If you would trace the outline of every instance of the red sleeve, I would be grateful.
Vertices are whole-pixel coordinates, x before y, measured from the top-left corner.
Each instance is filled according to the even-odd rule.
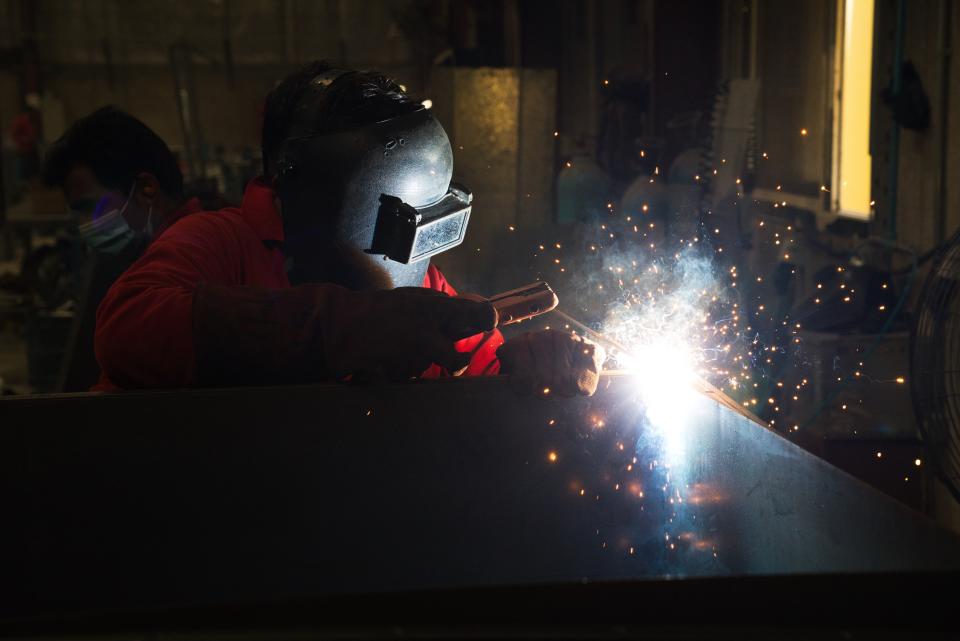
[[[472,376],[497,375],[499,371],[499,361],[496,355],[496,350],[504,343],[504,339],[498,328],[488,332],[475,335],[457,342],[455,346],[459,352],[474,352],[470,362],[463,375]],[[443,292],[451,296],[456,296],[457,292],[440,271],[434,265],[430,265],[424,281],[424,287]],[[432,365],[422,376],[422,378],[440,378],[449,376],[449,372],[437,365]]]
[[[234,284],[241,282],[242,264],[234,226],[221,214],[209,213],[185,217],[150,245],[144,255],[114,283],[98,309],[95,334],[95,352],[103,373],[99,389],[117,386],[124,388],[186,386],[196,382],[196,371],[192,323],[193,292],[199,282]]]

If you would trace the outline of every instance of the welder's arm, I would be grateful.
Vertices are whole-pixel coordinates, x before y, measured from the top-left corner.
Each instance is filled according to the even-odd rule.
[[[591,395],[596,391],[605,356],[604,349],[588,340],[570,333],[547,329],[535,332],[529,332],[508,340],[497,352],[500,363],[500,373],[510,375],[516,390],[522,394],[541,393],[571,396],[578,394]]]
[[[207,383],[295,382],[352,375],[362,378],[402,380],[417,376],[434,363],[453,372],[467,366],[472,355],[456,350],[455,341],[494,328],[497,314],[490,304],[452,297],[422,288],[401,288],[392,290],[359,292],[328,284],[310,284],[282,290],[203,284],[196,291],[193,310],[195,342],[199,379]]]
[[[163,387],[324,379],[349,375],[402,378],[419,375],[433,362],[454,372],[466,365],[470,355],[456,351],[454,341],[494,328],[497,314],[490,304],[460,299],[418,287],[376,292],[354,292],[332,285],[308,285],[290,289],[274,290],[242,286],[242,242],[214,216],[191,216],[177,224],[151,245],[143,257],[114,284],[97,312],[96,357],[109,381],[122,388]]]
[[[187,216],[149,246],[144,255],[113,284],[98,309],[95,334],[95,348],[97,360],[104,374],[114,386],[127,389],[195,385],[198,381],[194,349],[192,312],[194,291],[199,281],[231,282],[239,279],[243,264],[237,259],[236,244],[227,227],[215,216]]]

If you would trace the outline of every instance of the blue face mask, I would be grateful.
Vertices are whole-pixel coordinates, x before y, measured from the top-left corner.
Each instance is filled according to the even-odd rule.
[[[152,215],[152,204],[150,209],[144,230],[137,232],[130,227],[123,215],[128,205],[133,192],[131,187],[131,192],[120,208],[115,208],[99,215],[95,214],[93,219],[80,225],[79,230],[82,236],[89,246],[98,252],[109,254],[118,254],[133,243],[143,238],[149,238],[153,236]]]

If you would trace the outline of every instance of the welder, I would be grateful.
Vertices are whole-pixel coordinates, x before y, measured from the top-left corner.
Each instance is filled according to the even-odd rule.
[[[114,107],[106,106],[76,121],[49,149],[44,159],[43,178],[47,185],[61,189],[89,251],[79,293],[67,348],[58,383],[59,391],[83,391],[96,384],[101,374],[94,355],[94,331],[96,310],[113,282],[142,255],[151,240],[180,218],[201,209],[199,202],[183,196],[183,178],[175,157],[161,138],[141,121]]]
[[[240,207],[186,217],[164,232],[111,290],[97,314],[97,355],[105,375],[97,389],[358,380],[384,380],[509,373],[523,391],[547,390],[564,396],[596,390],[603,349],[568,333],[552,331],[526,333],[504,344],[493,305],[477,297],[460,297],[428,259],[462,242],[472,207],[470,191],[452,182],[452,150],[444,129],[426,108],[406,95],[395,82],[378,73],[339,70],[315,61],[284,79],[266,97],[262,135],[264,175],[248,184]]]

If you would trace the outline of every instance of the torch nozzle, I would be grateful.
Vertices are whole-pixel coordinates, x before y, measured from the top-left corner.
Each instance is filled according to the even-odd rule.
[[[554,309],[552,312],[562,319],[568,324],[587,337],[607,348],[612,348],[615,352],[619,352],[626,356],[630,356],[630,350],[617,341],[591,328],[558,309]]]
[[[628,358],[635,359],[635,354],[620,342],[591,328],[558,309],[552,311],[566,323],[591,340]],[[707,394],[734,411],[762,425],[754,415],[747,411],[721,390],[697,375],[691,383],[702,393]]]

